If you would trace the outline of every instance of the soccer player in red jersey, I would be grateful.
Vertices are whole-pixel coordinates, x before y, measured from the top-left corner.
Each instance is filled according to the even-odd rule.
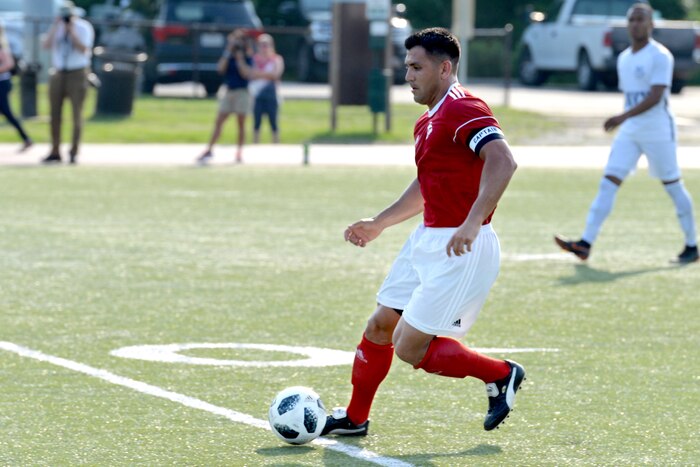
[[[524,368],[515,362],[492,358],[470,349],[457,340],[465,335],[476,319],[498,274],[500,259],[500,245],[490,222],[494,211],[517,166],[498,122],[487,105],[459,84],[457,78],[460,48],[457,38],[444,28],[430,28],[418,32],[406,39],[406,78],[416,102],[429,108],[416,122],[414,132],[417,176],[398,199],[374,217],[360,220],[348,226],[344,233],[345,240],[363,248],[389,227],[423,213],[423,222],[415,229],[398,255],[377,295],[378,306],[369,319],[354,359],[351,381],[353,388],[348,408],[336,408],[328,418],[322,435],[367,435],[370,409],[377,389],[388,373],[394,354],[417,369],[442,376],[460,378],[470,376],[480,379],[486,384],[489,406],[484,422],[485,430],[496,428],[512,410],[516,392],[525,376]]]

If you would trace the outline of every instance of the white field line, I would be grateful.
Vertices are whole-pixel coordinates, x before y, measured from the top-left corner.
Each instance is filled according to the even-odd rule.
[[[206,411],[227,418],[233,422],[240,423],[270,431],[268,422],[237,411],[217,406],[196,398],[163,389],[159,387],[114,374],[106,370],[96,368],[74,361],[50,355],[5,341],[0,341],[0,348],[21,356],[48,363],[68,369],[146,394],[172,401],[188,407]],[[412,465],[397,459],[381,456],[373,452],[325,438],[318,438],[311,443],[359,459],[383,466],[392,467],[412,467]]]

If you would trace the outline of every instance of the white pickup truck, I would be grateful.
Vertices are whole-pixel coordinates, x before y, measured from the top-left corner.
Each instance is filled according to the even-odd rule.
[[[626,13],[630,6],[640,0],[556,0],[547,13],[533,12],[530,16],[532,23],[527,27],[522,36],[518,67],[519,80],[525,85],[540,86],[554,73],[567,73],[575,72],[578,85],[582,90],[595,90],[600,82],[609,90],[617,87],[616,58],[629,44],[626,31]],[[666,46],[675,57],[674,77],[672,92],[679,93],[687,80],[700,66],[700,29],[694,23],[687,21],[669,21],[654,17],[654,38]]]

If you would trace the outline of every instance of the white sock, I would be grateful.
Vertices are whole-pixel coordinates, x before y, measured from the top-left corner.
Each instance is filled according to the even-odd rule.
[[[598,194],[592,203],[589,211],[584,232],[581,238],[592,245],[595,241],[601,228],[603,223],[610,213],[612,209],[619,186],[608,179],[603,177],[600,183]]]
[[[697,246],[696,227],[693,209],[693,203],[689,193],[685,188],[683,182],[680,180],[670,184],[664,184],[665,189],[672,199],[675,205],[678,219],[686,239],[686,246]]]

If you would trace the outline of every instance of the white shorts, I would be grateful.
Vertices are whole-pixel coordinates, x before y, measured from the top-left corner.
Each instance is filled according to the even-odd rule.
[[[421,224],[413,231],[394,262],[377,295],[377,302],[386,307],[403,310],[402,318],[414,328],[427,334],[462,338],[474,323],[498,274],[500,265],[500,246],[497,235],[490,224],[482,226],[479,234],[472,246],[472,251],[460,256],[447,256],[446,247],[456,228],[426,228]]]
[[[611,150],[604,174],[613,176],[623,180],[636,169],[638,161],[642,154],[646,155],[649,166],[650,175],[663,181],[672,181],[681,177],[681,173],[678,165],[676,153],[676,141],[652,142],[636,141],[624,135],[618,135],[612,143]]]

